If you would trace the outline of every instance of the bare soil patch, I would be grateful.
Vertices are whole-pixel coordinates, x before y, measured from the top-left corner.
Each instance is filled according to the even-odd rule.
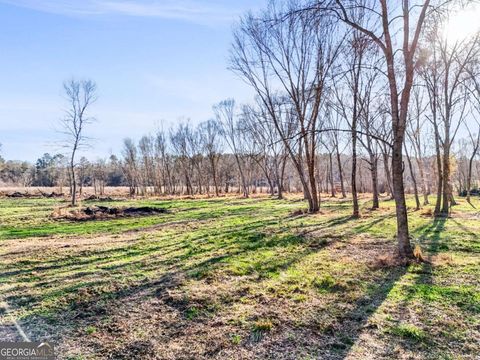
[[[64,193],[57,193],[54,191],[50,193],[47,193],[39,191],[36,193],[32,193],[15,191],[13,192],[3,194],[7,197],[12,198],[59,198],[64,197]]]
[[[167,213],[168,209],[147,206],[135,207],[113,207],[94,205],[82,209],[78,209],[67,211],[63,208],[56,209],[52,215],[53,219],[65,219],[75,221],[80,221],[97,220],[117,218],[128,217],[135,217],[148,216]]]
[[[117,201],[121,199],[113,199],[112,197],[108,196],[104,196],[90,195],[83,199],[86,201],[93,201],[108,202]]]

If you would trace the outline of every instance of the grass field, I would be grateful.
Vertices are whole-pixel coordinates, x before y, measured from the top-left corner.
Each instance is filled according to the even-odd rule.
[[[350,219],[350,202],[333,199],[324,201],[320,215],[302,214],[305,203],[296,198],[279,201],[266,198],[238,199],[234,198],[166,200],[137,200],[106,203],[111,206],[139,205],[166,208],[169,213],[152,216],[81,222],[53,219],[51,215],[55,208],[67,204],[58,199],[0,199],[0,300],[5,303],[1,314],[0,339],[18,340],[18,333],[11,323],[15,318],[31,340],[52,340],[61,359],[423,359],[478,359],[480,355],[480,214],[462,199],[449,219],[432,219],[428,206],[419,211],[409,211],[413,242],[420,246],[428,262],[399,266],[391,255],[396,250],[394,208],[393,201],[383,201],[379,211],[369,211],[367,197],[362,200],[362,218]],[[480,200],[473,204],[480,210]]]

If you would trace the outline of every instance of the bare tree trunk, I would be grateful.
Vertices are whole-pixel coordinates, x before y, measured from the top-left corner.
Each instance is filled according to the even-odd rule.
[[[403,140],[395,139],[393,144],[392,159],[393,187],[397,218],[397,238],[400,256],[405,257],[411,257],[413,253],[410,245],[408,229],[408,217],[404,191],[403,170],[402,150],[403,144]]]
[[[317,188],[315,176],[314,172],[315,170],[314,166],[308,166],[308,170],[310,186],[311,188],[310,192],[309,207],[310,212],[314,213],[319,211],[319,204]]]
[[[353,212],[352,217],[357,218],[360,216],[359,211],[358,195],[356,177],[357,163],[356,144],[357,140],[356,127],[356,121],[355,116],[352,122],[352,162],[351,183],[351,187],[353,206]]]
[[[424,158],[417,158],[417,165],[419,169],[420,175],[422,182],[422,190],[424,201],[423,200],[423,205],[428,205],[429,203],[428,194],[429,196],[428,181],[428,180],[425,174],[424,162]]]
[[[479,148],[480,142],[478,139],[475,146],[474,147],[472,154],[469,159],[468,171],[467,178],[467,187],[466,185],[467,191],[466,198],[468,203],[471,204],[471,188],[472,176],[473,164],[474,160]],[[479,130],[479,134],[477,135],[480,140],[480,128]]]
[[[382,154],[384,166],[385,175],[387,182],[387,187],[389,194],[391,197],[392,200],[394,197],[393,189],[392,184],[391,172],[389,162],[389,157],[387,152],[386,149],[382,148]]]
[[[283,199],[284,183],[284,178],[287,160],[287,155],[286,153],[283,157],[282,162],[280,175],[278,185],[278,199]]]
[[[378,182],[378,161],[377,157],[373,154],[370,154],[370,165],[372,184],[372,194],[373,192],[372,200],[373,202],[372,206],[372,210],[378,209],[379,207],[379,203]]]
[[[210,159],[212,170],[212,174],[214,185],[216,198],[217,197],[219,196],[219,189],[217,179],[216,168],[215,163],[215,159],[212,157],[210,157]]]
[[[241,184],[243,191],[243,197],[248,198],[249,196],[248,188],[247,185],[243,170],[243,168],[242,168],[239,156],[236,154],[235,153],[235,157],[237,165],[240,175]]]
[[[407,160],[409,167],[410,175],[412,180],[414,191],[414,195],[416,203],[416,210],[419,210],[420,208],[420,200],[419,200],[417,184],[415,175],[414,173],[412,164],[411,159],[408,153],[406,146],[405,147],[405,152],[407,159]]]
[[[330,173],[329,180],[330,178],[331,191],[331,195],[332,197],[336,197],[336,191],[334,183],[333,170],[333,155],[330,151],[329,156],[329,161]]]
[[[338,146],[338,144],[336,144],[336,155],[339,172],[340,183],[341,187],[342,198],[346,198],[346,193],[344,184],[343,171],[343,170],[341,162],[341,158]]]
[[[71,194],[71,205],[76,206],[76,194],[77,188],[75,170],[75,157],[77,150],[87,143],[87,139],[83,134],[84,127],[92,121],[86,116],[86,112],[91,103],[95,102],[96,98],[96,85],[92,80],[77,81],[73,79],[64,83],[64,90],[70,104],[70,108],[62,122],[65,132],[69,136],[68,143],[69,148],[71,145],[70,166]]]
[[[340,19],[353,28],[360,31],[367,36],[380,47],[385,58],[389,89],[393,136],[392,158],[393,189],[395,200],[397,224],[397,236],[399,255],[402,259],[413,258],[413,251],[410,244],[407,211],[405,199],[403,173],[403,159],[402,155],[410,97],[415,69],[415,55],[427,12],[430,6],[430,0],[425,0],[419,8],[417,23],[412,27],[410,16],[412,7],[408,0],[403,0],[401,6],[403,25],[402,31],[403,35],[402,51],[403,61],[400,72],[402,72],[403,86],[399,92],[397,75],[398,63],[395,59],[396,47],[392,38],[392,34],[396,40],[401,37],[400,31],[394,28],[392,24],[397,17],[390,19],[391,9],[387,0],[380,0],[377,4],[380,8],[372,13],[376,13],[383,29],[382,37],[377,37],[376,32],[362,26],[362,23],[356,21],[350,17],[348,12],[351,8],[351,1],[346,8],[344,2],[337,0],[333,3],[337,6],[334,12]],[[353,2],[353,9],[358,8],[359,3]],[[371,2],[372,6],[377,2]],[[413,39],[409,36],[413,33]],[[361,9],[366,7],[362,4]]]
[[[75,169],[74,159],[75,155],[75,149],[72,153],[70,165],[71,179],[71,197],[71,204],[72,206],[76,206],[76,192],[77,186],[76,182]]]
[[[443,159],[443,163],[442,196],[442,201],[441,214],[448,215],[450,208],[451,192],[450,181],[450,160],[449,147],[444,146]]]
[[[439,134],[438,130],[438,126],[435,119],[435,114],[433,114],[433,123],[435,135],[434,137],[435,139],[436,156],[437,174],[437,193],[434,214],[436,216],[440,215],[441,209],[442,196],[443,184],[442,157],[440,147]]]

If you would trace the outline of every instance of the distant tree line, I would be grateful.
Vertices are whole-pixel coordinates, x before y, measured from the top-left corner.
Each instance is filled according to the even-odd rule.
[[[132,196],[167,195],[204,195],[217,196],[228,193],[237,193],[243,196],[263,192],[282,199],[284,192],[303,192],[303,187],[295,168],[282,144],[272,137],[275,133],[263,128],[268,122],[253,123],[251,106],[242,106],[242,111],[235,115],[233,130],[235,134],[236,152],[231,152],[220,122],[212,119],[194,126],[186,121],[165,131],[161,130],[152,135],[145,135],[136,142],[129,138],[125,139],[121,156],[112,155],[106,159],[89,160],[81,156],[75,168],[79,195],[83,195],[85,187],[92,187],[94,193],[100,195],[105,194],[105,187],[126,186]],[[351,191],[351,178],[347,175],[352,173],[351,140],[346,136],[333,136],[338,134],[334,132],[323,135],[316,156],[316,179],[318,191],[326,196],[345,198]],[[5,160],[0,157],[0,181],[1,185],[22,186],[57,187],[60,192],[71,193],[68,158],[61,154],[50,155],[46,153],[33,164],[25,161]],[[373,156],[368,150],[367,139],[361,137],[366,146],[358,149],[356,174],[357,192],[370,193],[374,201],[374,193],[392,197],[391,182],[390,154],[382,152],[382,147],[377,142]],[[456,194],[467,195],[467,189],[477,194],[480,183],[480,162],[477,156],[470,165],[471,154],[474,149],[470,138],[460,138],[456,144],[451,160],[453,184]],[[422,154],[420,159],[409,153],[410,161],[405,157],[404,161],[411,164],[411,169],[405,173],[406,192],[419,195],[419,202],[424,203],[430,194],[436,192],[438,179],[433,175],[437,172],[435,154]],[[372,161],[376,161],[375,171],[372,173]],[[410,142],[408,147],[414,155],[413,146]]]

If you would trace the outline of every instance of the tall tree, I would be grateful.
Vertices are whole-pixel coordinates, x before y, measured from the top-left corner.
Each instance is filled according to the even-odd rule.
[[[341,41],[335,34],[335,26],[328,17],[316,17],[314,11],[299,11],[298,7],[292,2],[284,6],[273,0],[266,11],[257,15],[249,14],[243,18],[240,24],[234,32],[234,38],[231,54],[231,69],[242,77],[248,84],[252,86],[274,124],[288,152],[302,184],[305,197],[309,205],[309,212],[317,212],[320,207],[316,176],[317,148],[317,136],[323,120],[320,110],[325,104],[328,81],[333,75],[335,60],[339,54]],[[294,142],[285,134],[282,122],[286,120],[279,117],[278,106],[279,101],[288,107],[288,117],[296,122],[297,135]],[[285,17],[285,12],[292,15]]]
[[[218,123],[221,124],[222,132],[225,140],[233,154],[239,172],[243,194],[245,198],[249,198],[249,193],[248,186],[245,174],[242,156],[241,130],[238,125],[235,112],[236,106],[234,99],[227,99],[215,105],[213,109]]]
[[[64,93],[68,102],[68,106],[65,117],[61,120],[62,132],[65,136],[64,146],[70,150],[69,163],[69,175],[71,183],[71,205],[76,206],[77,187],[76,170],[76,155],[78,150],[88,145],[88,137],[84,135],[85,126],[91,123],[95,118],[88,116],[87,110],[97,99],[97,85],[91,80],[78,80],[72,79],[63,83]]]
[[[222,143],[220,138],[221,130],[221,126],[216,120],[211,119],[204,122],[200,123],[198,127],[200,135],[201,146],[205,155],[208,160],[210,167],[212,180],[214,185],[215,194],[218,198],[220,191],[218,180],[218,163],[220,159],[222,148]]]
[[[437,151],[437,157],[442,159],[438,165],[439,169],[438,194],[436,209],[436,214],[445,216],[449,214],[450,207],[454,202],[451,180],[451,148],[460,127],[463,122],[468,111],[468,100],[469,92],[466,85],[470,78],[468,68],[477,58],[480,51],[478,44],[478,35],[461,39],[453,38],[444,30],[451,14],[457,10],[458,3],[452,2],[444,11],[433,17],[426,32],[423,46],[425,55],[422,59],[421,71],[429,93],[432,110],[431,119],[435,132]]]
[[[123,163],[124,164],[123,169],[129,188],[129,192],[130,196],[134,196],[136,194],[138,185],[138,160],[137,149],[134,143],[131,138],[125,138],[123,144],[123,149],[122,151],[124,160]]]
[[[420,175],[423,197],[423,205],[429,204],[429,184],[427,170],[425,163],[426,150],[425,149],[427,141],[426,132],[425,112],[428,106],[424,102],[424,94],[425,90],[424,87],[419,84],[413,89],[412,107],[412,111],[410,111],[409,119],[407,129],[407,135],[412,145],[413,153]]]
[[[399,255],[404,258],[413,258],[413,252],[409,238],[409,232],[403,173],[403,150],[410,99],[410,95],[414,78],[418,43],[430,5],[430,0],[427,0],[413,4],[408,0],[399,1],[400,6],[386,0],[326,0],[315,4],[321,13],[328,12],[339,19],[348,26],[364,34],[378,46],[384,57],[386,67],[385,71],[389,86],[392,140],[392,159],[393,189],[396,207],[397,237]],[[364,22],[365,16],[370,21]]]

